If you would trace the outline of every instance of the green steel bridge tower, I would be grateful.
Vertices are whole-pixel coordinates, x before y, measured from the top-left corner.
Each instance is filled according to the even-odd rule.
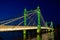
[[[37,14],[38,18],[37,22],[38,20],[37,30],[37,34],[40,34],[41,30],[41,21],[40,23],[41,19],[41,12],[39,6],[38,6],[36,10],[35,10]],[[27,18],[26,20],[27,14],[27,9],[25,7],[24,12],[24,25],[26,28],[27,25],[27,21],[26,23]],[[23,33],[24,37],[23,35],[24,39],[25,40],[26,40],[26,30],[24,30]],[[40,36],[41,35],[37,35],[37,40],[42,40]],[[45,26],[48,27],[48,22],[47,23],[46,21]],[[51,25],[53,29],[53,24],[52,21],[50,27]],[[46,31],[48,31],[47,29]],[[50,30],[50,29],[49,28],[49,30]]]

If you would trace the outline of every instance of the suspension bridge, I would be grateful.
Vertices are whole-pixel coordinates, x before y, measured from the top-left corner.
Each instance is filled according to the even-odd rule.
[[[43,17],[41,13],[41,11],[39,7],[36,8],[38,9],[27,11],[26,7],[24,10],[24,15],[23,16],[11,19],[2,21],[0,23],[0,32],[9,31],[15,31],[20,30],[18,31],[23,30],[23,34],[24,36],[23,35],[24,40],[26,40],[26,30],[32,30],[36,29],[37,30],[37,34],[39,34],[40,34],[40,33],[42,29],[46,29],[46,31],[48,31],[52,30],[52,33],[54,29],[53,26],[53,22],[52,21],[50,22],[46,22]],[[16,26],[14,25],[12,26],[7,24],[14,22],[19,20],[23,20],[19,22]],[[39,36],[39,35],[37,36],[37,40],[41,40]],[[48,23],[50,23],[49,27],[48,24]]]

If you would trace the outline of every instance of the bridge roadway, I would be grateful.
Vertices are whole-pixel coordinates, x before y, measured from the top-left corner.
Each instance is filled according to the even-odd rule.
[[[12,31],[23,30],[28,30],[37,29],[37,26],[25,26],[27,27],[23,26],[12,26],[0,25],[0,32],[7,31]],[[51,30],[53,28],[47,27],[41,27],[41,29],[50,29]]]

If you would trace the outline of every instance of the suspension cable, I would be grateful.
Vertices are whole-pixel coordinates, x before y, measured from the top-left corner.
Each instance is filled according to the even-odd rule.
[[[3,23],[14,19],[8,19],[10,20],[1,21],[0,23]]]
[[[29,16],[27,20],[31,18],[33,15],[33,13],[30,17]],[[17,26],[21,25],[24,21],[22,21],[22,22],[17,25]]]
[[[33,16],[32,18],[28,24],[29,26],[31,22],[32,22],[34,18]]]
[[[34,21],[33,26],[35,25],[37,17],[36,17]]]
[[[45,25],[45,21],[41,13],[41,20],[43,21],[44,27]]]
[[[10,21],[3,24],[0,25],[4,25],[12,22],[23,18],[25,16],[20,16],[22,17],[16,18]],[[28,16],[32,14],[31,12],[30,14],[26,15]]]
[[[45,27],[45,21],[41,13],[41,19],[43,22]],[[38,13],[36,11],[38,10],[34,10],[34,12]]]

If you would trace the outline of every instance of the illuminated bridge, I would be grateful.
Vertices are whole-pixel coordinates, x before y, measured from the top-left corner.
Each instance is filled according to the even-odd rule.
[[[42,33],[41,32],[41,30],[43,30],[50,31],[50,29],[52,33],[54,29],[53,28],[53,22],[52,21],[50,22],[46,22],[43,17],[41,13],[41,11],[39,7],[36,8],[38,9],[28,11],[25,7],[24,11],[24,15],[23,16],[12,19],[6,20],[0,22],[0,32],[11,31],[15,31],[19,30],[19,31],[23,30],[23,40],[26,40],[26,30],[38,30],[36,31],[37,33],[38,34]],[[7,24],[20,20],[22,21],[18,21],[20,22],[16,25],[11,25],[13,26]],[[39,35],[37,36],[37,40],[41,40],[41,37],[40,39]],[[49,24],[49,25],[48,26],[48,24]]]

